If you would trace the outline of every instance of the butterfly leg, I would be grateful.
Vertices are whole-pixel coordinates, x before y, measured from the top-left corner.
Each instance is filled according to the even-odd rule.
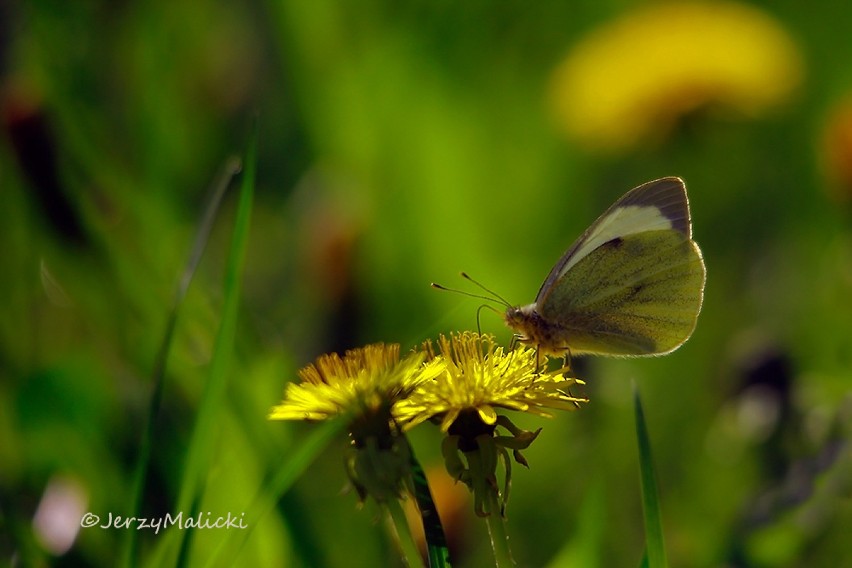
[[[570,372],[571,374],[571,357],[570,348],[566,346],[565,348],[565,352],[563,356],[563,376],[567,378]],[[574,396],[569,387],[567,391],[568,396]],[[574,402],[575,408],[581,408],[578,402]]]
[[[571,371],[571,357],[570,348],[566,345],[565,350],[563,357],[563,368],[567,371]]]
[[[509,346],[509,350],[514,351],[519,345],[523,343],[525,338],[518,333],[512,335]]]

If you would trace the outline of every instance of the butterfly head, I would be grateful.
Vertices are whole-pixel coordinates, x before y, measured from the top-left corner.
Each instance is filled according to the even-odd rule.
[[[504,318],[507,325],[513,329],[521,333],[528,326],[530,321],[534,319],[541,319],[535,309],[535,303],[523,306],[508,306],[505,313]]]
[[[504,320],[508,327],[514,330],[521,342],[536,346],[542,354],[561,356],[569,351],[565,341],[565,332],[557,325],[547,321],[536,311],[536,303],[517,307],[513,306],[508,307],[504,315]]]

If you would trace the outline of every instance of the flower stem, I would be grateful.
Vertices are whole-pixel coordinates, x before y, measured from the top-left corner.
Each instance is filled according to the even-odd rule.
[[[428,564],[430,568],[452,568],[445,532],[424,471],[412,450],[410,450],[410,464],[414,498],[421,516],[426,543]]]
[[[505,519],[502,515],[498,497],[497,489],[493,487],[487,493],[488,504],[486,509],[489,513],[486,518],[488,528],[496,565],[499,568],[508,568],[516,565],[512,556],[508,540],[508,535],[506,530]]]
[[[420,551],[413,538],[403,510],[398,500],[392,499],[383,502],[382,505],[391,521],[399,548],[407,565],[412,568],[425,568]]]

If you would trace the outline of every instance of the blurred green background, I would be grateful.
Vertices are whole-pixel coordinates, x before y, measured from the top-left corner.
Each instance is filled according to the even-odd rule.
[[[0,3],[3,135],[0,140],[0,561],[22,565],[113,566],[127,531],[78,527],[83,512],[126,514],[152,386],[151,377],[173,298],[210,186],[227,157],[245,151],[253,116],[259,123],[259,158],[236,346],[202,510],[240,515],[262,484],[316,426],[265,420],[300,367],[321,353],[383,340],[410,347],[441,332],[475,328],[477,301],[431,290],[430,281],[463,288],[462,269],[518,305],[530,302],[553,263],[594,218],[630,187],[666,175],[683,176],[689,189],[696,239],[704,252],[708,275],[705,303],[694,337],[671,357],[642,360],[582,360],[577,364],[591,402],[580,411],[549,420],[512,416],[521,427],[545,429],[525,455],[532,469],[515,468],[508,525],[514,556],[522,566],[637,566],[644,546],[630,380],[641,389],[656,461],[669,559],[673,566],[852,566],[852,461],[850,457],[852,346],[852,13],[832,3],[476,2],[119,2],[4,2]],[[264,518],[244,520],[255,528],[238,561],[245,566],[394,566],[400,563],[375,510],[344,488],[341,436]],[[167,371],[143,513],[152,518],[173,511],[187,445],[222,311],[223,275],[238,193],[230,192],[180,316]],[[438,431],[427,424],[412,432],[415,449],[430,471],[458,566],[488,566],[491,557],[485,525],[441,470]],[[188,565],[205,565],[223,531],[197,531]],[[150,560],[165,535],[140,530],[140,560]],[[482,329],[510,339],[499,318],[483,312]]]

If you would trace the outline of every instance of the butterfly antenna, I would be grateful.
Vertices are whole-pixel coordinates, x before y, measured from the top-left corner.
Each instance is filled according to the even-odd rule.
[[[464,272],[460,272],[460,276],[468,280],[478,287],[486,292],[491,295],[491,301],[495,301],[495,299],[504,305],[510,307],[513,305],[510,303],[501,296],[474,279]]]
[[[433,282],[431,283],[431,287],[439,290],[457,293],[470,297],[485,300],[491,302],[499,301],[494,298],[457,289],[447,287]]]

